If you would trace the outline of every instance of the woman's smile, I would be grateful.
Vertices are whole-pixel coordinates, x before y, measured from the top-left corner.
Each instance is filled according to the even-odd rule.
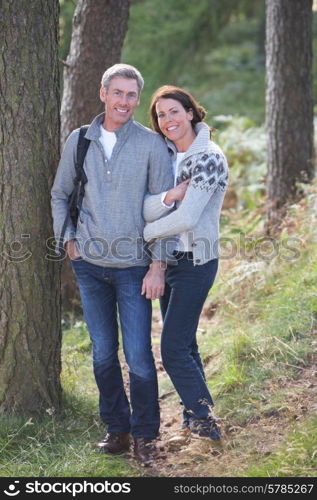
[[[163,134],[174,143],[178,150],[179,151],[186,151],[195,137],[195,133],[192,126],[193,113],[191,109],[187,110],[176,100],[168,98],[161,98],[156,104],[156,109],[158,120],[158,124]]]

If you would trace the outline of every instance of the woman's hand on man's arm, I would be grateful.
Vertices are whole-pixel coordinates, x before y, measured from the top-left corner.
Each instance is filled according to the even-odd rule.
[[[168,191],[167,192],[165,197],[163,201],[165,205],[171,205],[176,201],[182,201],[184,197],[187,190],[190,179],[187,179],[173,188]]]

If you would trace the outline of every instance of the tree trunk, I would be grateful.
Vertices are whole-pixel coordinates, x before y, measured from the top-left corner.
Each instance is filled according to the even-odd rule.
[[[82,125],[90,123],[93,117],[103,111],[104,107],[99,98],[99,91],[102,74],[107,68],[120,61],[121,51],[128,25],[129,9],[130,0],[79,0],[73,17],[73,29],[70,50],[64,70],[64,86],[61,113],[61,145],[63,145],[70,132]],[[62,299],[64,311],[77,314],[80,309],[80,301],[78,288],[68,259],[63,262],[62,275]]]
[[[60,326],[60,277],[59,266],[47,258],[46,241],[53,233],[50,211],[50,190],[59,155],[59,102],[58,27],[59,1],[55,0],[48,2],[44,0],[1,0],[1,44],[2,56],[0,60],[0,127],[1,149],[0,162],[1,180],[0,203],[0,268],[0,297],[1,301],[0,320],[0,412],[6,414],[17,414],[30,415],[44,413],[47,409],[59,411],[61,395],[60,374],[61,367],[60,354],[61,337]]]
[[[64,85],[61,114],[61,144],[63,145],[70,132],[76,128],[91,121],[94,116],[103,110],[102,104],[99,98],[99,91],[102,73],[110,66],[120,61],[121,51],[128,24],[129,8],[129,0],[79,0],[73,17],[73,29],[70,50],[64,70]]]
[[[285,209],[287,202],[294,200],[298,192],[297,182],[310,182],[314,175],[313,148],[313,106],[312,83],[312,0],[267,0],[266,45],[267,88],[266,96],[268,143],[268,175],[267,179],[268,201],[268,227],[277,225]]]

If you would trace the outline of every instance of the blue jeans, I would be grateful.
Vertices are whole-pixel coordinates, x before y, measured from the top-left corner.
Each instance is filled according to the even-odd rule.
[[[218,260],[214,259],[202,265],[193,266],[192,254],[179,252],[177,256],[177,266],[168,266],[166,273],[166,287],[164,295],[160,301],[162,314],[164,322],[161,343],[161,353],[163,365],[180,397],[184,407],[184,423],[188,423],[190,418],[200,419],[207,418],[213,403],[211,395],[207,387],[203,367],[197,345],[196,333],[200,316],[204,302],[213,283],[218,269]]]
[[[159,412],[157,376],[151,346],[151,301],[141,295],[142,281],[149,267],[138,266],[126,268],[106,268],[89,263],[82,259],[72,261],[72,266],[78,282],[85,317],[93,347],[93,363],[94,373],[99,392],[99,405],[101,418],[108,426],[108,432],[124,433],[131,432],[133,437],[155,438],[158,434],[160,417]],[[119,314],[125,358],[129,368],[130,393],[131,409],[124,387],[121,369],[118,357],[118,333],[117,306]]]

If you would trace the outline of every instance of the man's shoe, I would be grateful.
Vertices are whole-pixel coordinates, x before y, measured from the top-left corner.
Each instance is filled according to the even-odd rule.
[[[220,428],[215,419],[210,417],[206,419],[191,419],[189,426],[192,433],[196,434],[201,437],[207,437],[214,441],[220,441],[222,437]]]
[[[146,466],[152,463],[156,457],[158,452],[156,447],[155,440],[146,438],[136,438],[134,441],[134,455],[135,459],[142,463],[142,464]]]
[[[97,448],[101,453],[116,454],[120,454],[125,452],[129,450],[130,446],[130,433],[107,433],[105,437],[102,441],[97,444]]]

